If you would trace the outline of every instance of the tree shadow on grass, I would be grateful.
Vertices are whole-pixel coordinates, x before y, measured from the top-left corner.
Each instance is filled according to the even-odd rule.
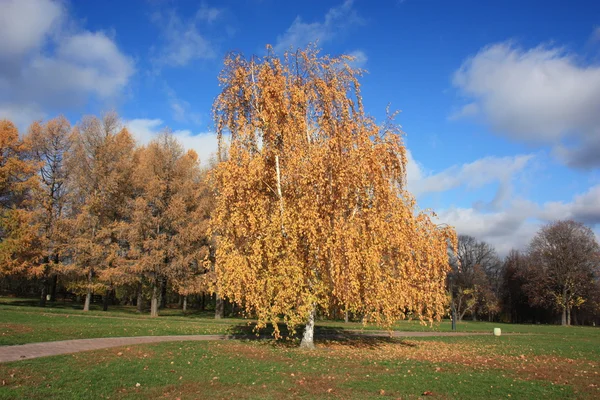
[[[348,346],[349,348],[374,349],[386,344],[393,344],[412,347],[417,346],[414,344],[405,340],[384,335],[376,334],[366,331],[348,330],[337,327],[331,327],[315,326],[314,340],[317,347],[327,347],[332,345],[341,346]],[[299,327],[293,335],[289,330],[285,324],[278,324],[281,338],[276,340],[273,335],[274,329],[271,323],[264,328],[259,330],[256,329],[256,323],[252,322],[251,323],[232,326],[229,330],[229,334],[238,339],[251,341],[255,341],[259,340],[264,341],[276,347],[283,347],[294,348],[299,346],[303,333],[303,327]]]

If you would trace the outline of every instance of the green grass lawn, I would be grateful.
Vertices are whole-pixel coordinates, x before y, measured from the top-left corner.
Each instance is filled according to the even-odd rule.
[[[105,337],[157,335],[212,334],[241,333],[251,333],[251,329],[245,328],[250,321],[242,318],[228,318],[215,321],[213,312],[203,312],[192,310],[185,314],[179,309],[162,309],[160,318],[151,318],[148,313],[138,314],[133,306],[112,306],[108,312],[103,312],[100,305],[92,305],[91,311],[83,313],[81,304],[66,302],[49,303],[45,308],[37,307],[37,299],[20,299],[0,297],[0,345],[9,345],[58,340]],[[462,332],[492,332],[494,327],[501,327],[504,333],[559,333],[565,337],[576,335],[578,331],[586,328],[572,327],[568,328],[540,325],[521,325],[466,321],[458,323],[457,331]],[[451,331],[451,322],[446,320],[432,325],[424,325],[416,321],[400,321],[393,329],[411,332],[424,331],[436,331],[447,332]],[[343,321],[318,321],[317,328],[323,330],[380,330],[380,327],[369,325],[365,326],[357,322],[343,323]]]
[[[94,398],[127,399],[163,398],[172,399],[270,398],[343,399],[393,398],[527,399],[600,398],[600,328],[496,324],[467,321],[459,325],[459,331],[490,331],[495,325],[516,335],[412,338],[408,339],[370,338],[343,340],[318,340],[316,351],[301,351],[293,341],[252,340],[220,342],[178,342],[134,346],[0,364],[0,399],[75,399]],[[118,308],[106,313],[94,310],[87,314],[67,306],[43,309],[0,298],[0,344],[12,344],[72,338],[143,335],[226,333],[247,322],[241,318],[215,321],[210,313],[193,313],[184,316],[180,310],[166,310],[165,315],[155,319],[140,315],[128,308]],[[395,328],[405,330],[450,330],[448,321],[426,328],[414,322],[402,322]],[[362,325],[337,322],[321,322],[320,328],[336,329],[340,328],[359,329]]]

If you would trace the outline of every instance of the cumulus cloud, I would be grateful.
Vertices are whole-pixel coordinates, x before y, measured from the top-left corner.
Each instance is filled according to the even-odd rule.
[[[530,154],[505,157],[485,157],[470,163],[452,166],[438,173],[432,174],[425,172],[422,166],[415,161],[410,152],[408,152],[408,164],[407,168],[408,188],[411,193],[417,197],[429,193],[442,192],[461,187],[468,189],[476,189],[495,182],[499,182],[499,188],[496,196],[490,205],[492,208],[501,206],[510,196],[513,178],[525,168],[534,156]]]
[[[5,56],[20,57],[28,53],[29,51],[39,49],[48,38],[48,33],[57,29],[64,20],[66,13],[61,3],[53,1],[41,0],[6,0],[1,6],[2,12],[0,12],[0,35],[3,39],[0,42],[0,55]],[[27,16],[27,20],[22,18]]]
[[[466,60],[454,75],[453,83],[468,100],[468,104],[450,118],[472,117],[488,123],[497,133],[515,140],[552,146],[556,155],[566,164],[573,167],[587,168],[600,166],[600,112],[600,65],[585,65],[578,58],[561,48],[542,46],[527,50],[518,47],[509,42],[487,46],[474,56]]]
[[[537,203],[515,196],[512,192],[514,181],[529,171],[535,159],[535,155],[529,154],[506,157],[485,157],[466,164],[452,166],[440,172],[430,173],[416,160],[409,151],[407,169],[408,189],[418,198],[431,193],[439,193],[458,188],[477,189],[493,183],[499,183],[495,198],[488,204],[477,201],[469,207],[461,207],[453,206],[436,210],[438,223],[444,223],[455,227],[458,233],[470,235],[493,245],[501,255],[505,255],[512,249],[525,249],[532,237],[543,224],[556,220],[567,219],[576,220],[596,229],[597,235],[600,230],[600,185],[593,186],[584,193],[575,194],[570,201]]]
[[[134,71],[134,64],[131,58],[121,52],[114,40],[105,33],[73,28],[73,24],[63,3],[55,0],[8,0],[0,5],[0,59],[0,117],[14,120],[19,126],[24,127],[34,119],[42,118],[49,111],[63,111],[67,108],[83,106],[91,98],[107,101],[122,93]]]
[[[189,130],[175,130],[172,133],[185,148],[194,150],[199,156],[200,160],[203,165],[207,165],[213,155],[216,154],[218,142],[216,134],[212,132],[194,134]],[[124,122],[124,124],[140,144],[145,145],[154,139],[159,133],[163,131],[166,127],[161,119],[132,119]]]
[[[454,226],[458,234],[470,235],[493,245],[500,255],[504,256],[512,249],[525,249],[527,245],[541,224],[531,218],[537,211],[537,205],[524,200],[515,200],[505,209],[492,212],[484,212],[471,208],[460,208],[454,207],[437,212],[439,222]]]
[[[321,44],[331,41],[335,37],[353,26],[363,23],[363,19],[359,17],[353,6],[353,0],[346,0],[340,5],[329,9],[322,21],[314,22],[304,22],[300,16],[296,17],[292,24],[283,35],[278,35],[274,50],[278,53],[282,53],[290,48],[304,47],[309,43],[313,43],[317,41]]]
[[[586,192],[575,196],[571,202],[547,202],[539,213],[540,218],[549,221],[559,218],[560,219],[572,219],[583,223],[592,226],[600,224],[600,184],[591,188]]]
[[[600,184],[590,188],[587,192],[574,195],[570,202],[549,202],[538,204],[522,199],[515,199],[504,209],[491,212],[480,211],[474,208],[458,208],[454,207],[437,212],[440,223],[446,223],[455,227],[458,233],[470,235],[494,245],[501,255],[505,255],[512,249],[525,249],[531,239],[543,224],[557,220],[571,219],[596,229],[597,236],[600,223]]]

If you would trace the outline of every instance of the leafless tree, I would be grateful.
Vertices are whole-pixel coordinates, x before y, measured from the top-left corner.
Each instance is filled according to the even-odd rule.
[[[529,247],[530,263],[528,270],[528,281],[525,288],[533,305],[552,306],[563,314],[561,320],[562,325],[571,325],[571,310],[579,307],[589,299],[594,288],[594,284],[600,270],[600,247],[592,230],[581,223],[570,220],[552,222],[543,227],[532,240]]]
[[[462,320],[465,315],[470,312],[475,320],[478,313],[495,314],[498,310],[498,300],[496,292],[497,285],[495,283],[498,279],[501,268],[501,263],[493,246],[468,235],[458,235],[458,247],[456,255],[451,255],[450,260],[452,271],[449,275],[449,285],[452,296],[453,307],[456,311],[458,319]]]

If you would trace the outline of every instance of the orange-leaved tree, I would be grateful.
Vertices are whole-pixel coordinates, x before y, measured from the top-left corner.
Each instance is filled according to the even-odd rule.
[[[39,258],[38,238],[35,227],[32,223],[32,203],[31,199],[32,193],[37,187],[37,179],[35,175],[37,164],[31,158],[29,148],[25,142],[20,139],[18,130],[14,124],[7,120],[0,120],[0,275],[26,274],[30,260]]]
[[[258,318],[258,329],[271,322],[278,337],[277,323],[283,321],[292,329],[305,323],[302,346],[313,347],[314,318],[317,310],[326,312],[332,301],[347,310],[364,315],[363,320],[389,327],[396,321],[407,317],[431,321],[442,316],[446,306],[445,280],[448,269],[448,241],[455,245],[454,230],[436,226],[428,214],[418,212],[413,198],[406,190],[406,152],[399,129],[390,118],[386,124],[380,126],[364,112],[359,82],[361,71],[350,67],[351,57],[320,56],[316,49],[310,47],[278,58],[271,51],[262,59],[246,59],[236,53],[228,56],[219,79],[223,89],[214,104],[215,120],[220,144],[224,135],[229,135],[229,149],[215,170],[217,201],[212,227],[218,236],[217,257],[218,291]]]
[[[170,274],[173,287],[183,297],[183,310],[186,311],[188,295],[209,293],[214,291],[215,278],[214,269],[214,241],[210,233],[210,220],[214,204],[214,195],[208,177],[209,169],[205,169],[198,173],[197,165],[189,165],[190,176],[191,180],[187,184],[190,191],[174,204],[179,210],[173,214],[177,216],[175,223],[178,233],[173,238],[173,255],[170,270]],[[189,152],[184,160],[189,164],[196,164],[197,160],[194,152]]]
[[[60,263],[60,249],[68,239],[66,225],[66,214],[69,207],[68,177],[69,173],[66,164],[66,156],[71,151],[72,139],[71,126],[67,119],[61,116],[43,123],[35,122],[31,125],[25,140],[30,150],[32,159],[37,163],[39,184],[33,194],[33,206],[31,210],[31,223],[36,226],[38,238],[36,245],[40,255],[39,259],[31,259],[28,271],[29,276],[39,278],[41,283],[40,306],[45,306],[49,277],[53,280],[51,296],[55,295],[56,281]]]
[[[197,223],[203,215],[199,208],[200,187],[202,182],[198,158],[194,151],[185,152],[181,145],[171,133],[165,132],[137,152],[137,165],[134,171],[133,180],[136,196],[132,206],[132,215],[127,230],[127,237],[129,244],[128,256],[132,266],[132,271],[147,278],[152,288],[151,307],[151,316],[158,316],[158,300],[160,286],[165,284],[166,279],[173,280],[178,291],[185,295],[189,293],[184,290],[187,279],[191,283],[196,282],[197,275],[202,275],[206,270],[204,264],[207,253],[203,243],[206,229],[201,223]]]
[[[71,272],[85,281],[79,289],[85,289],[86,297],[84,311],[89,310],[92,294],[96,289],[110,291],[114,279],[120,278],[125,268],[124,243],[122,239],[123,224],[129,214],[128,200],[132,195],[131,177],[133,166],[134,139],[128,131],[121,126],[118,116],[114,113],[107,113],[101,119],[96,117],[86,117],[75,130],[72,150],[67,161],[71,171],[70,180],[73,192],[72,213],[70,220],[70,239],[66,248],[71,263],[70,267],[65,267],[65,272]]]

